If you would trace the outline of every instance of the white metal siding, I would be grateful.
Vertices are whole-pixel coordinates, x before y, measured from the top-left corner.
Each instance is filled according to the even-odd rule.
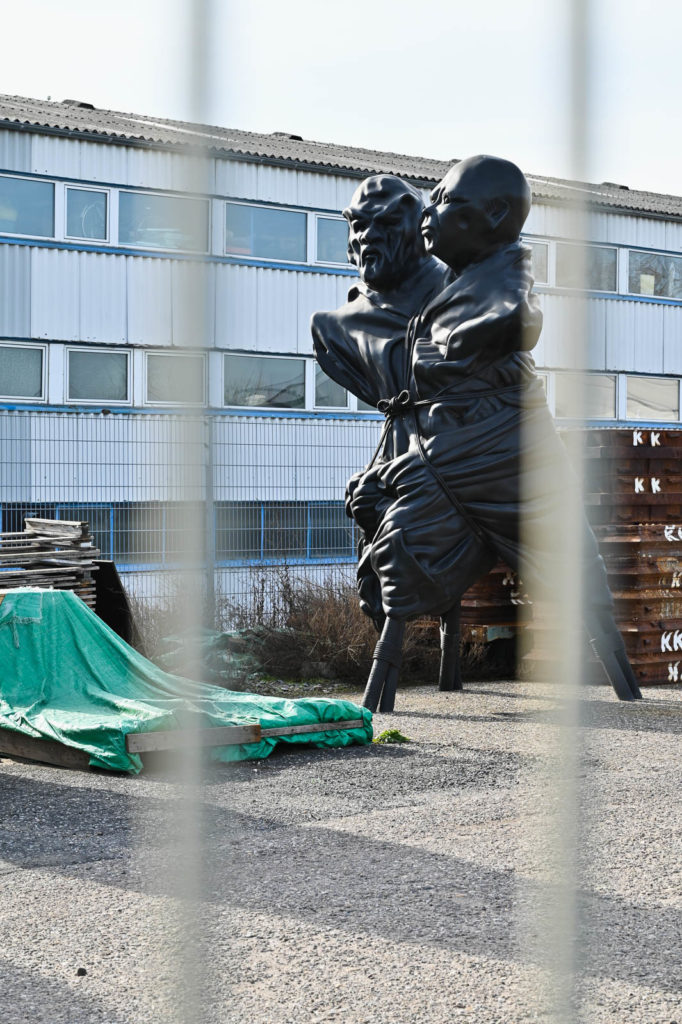
[[[26,172],[31,172],[31,136],[23,132],[1,129],[0,134],[0,168],[4,170],[12,170]]]
[[[664,343],[663,358],[663,369],[666,374],[682,375],[682,308],[673,306],[662,306]]]
[[[215,266],[211,264],[186,261],[172,261],[172,288],[171,292],[172,310],[172,337],[173,345],[184,348],[198,346],[210,345],[215,333]]]
[[[625,372],[638,372],[659,373],[663,372],[663,326],[662,307],[655,304],[630,301],[608,302],[606,309],[607,350],[607,369]]]
[[[0,246],[0,335],[15,337],[27,337],[30,333],[30,324],[31,280],[30,267],[31,253],[29,247],[12,245]]]
[[[31,337],[74,341],[80,338],[80,252],[32,247],[30,251],[31,255]]]
[[[216,345],[221,348],[249,349],[254,347],[254,340],[257,335],[257,275],[254,268],[225,265],[218,265],[216,271]]]
[[[257,350],[263,352],[271,351],[298,352],[298,283],[294,272],[279,270],[267,270],[259,267],[256,271],[257,277],[257,332],[255,341]]]
[[[130,148],[124,145],[113,145],[109,144],[83,141],[75,141],[71,144],[78,147],[80,162],[80,177],[86,181],[128,184],[128,155]]]
[[[214,471],[215,500],[282,501],[311,499],[318,500],[343,500],[347,478],[368,463],[378,441],[382,424],[376,420],[335,420],[319,418],[269,418],[232,416],[215,422],[216,453]]]
[[[200,422],[165,416],[78,414],[0,414],[0,438],[2,444],[16,446],[25,457],[19,465],[15,460],[0,462],[0,484],[4,501],[41,502],[132,502],[201,500],[204,495],[202,479],[204,454],[205,426]],[[178,452],[182,452],[188,462],[178,461]]]
[[[93,253],[78,253],[80,270],[79,284],[80,298],[80,317],[79,336],[81,340],[110,343],[126,343],[127,337],[125,257],[118,255],[108,255]]]
[[[171,264],[170,260],[139,257],[127,257],[126,261],[127,309],[127,339],[130,344],[166,346],[172,344],[171,279]]]
[[[298,344],[297,351],[303,354],[312,354],[312,341],[310,325],[310,320],[314,312],[322,310],[332,310],[338,307],[337,294],[337,282],[339,278],[330,275],[306,274],[299,274],[297,283],[298,291],[298,325],[297,334]],[[348,278],[342,278],[343,281],[348,282]]]
[[[252,200],[315,208],[340,212],[347,204],[360,181],[356,178],[263,165],[252,163],[217,159],[215,169],[215,189],[217,194]]]
[[[32,134],[31,139],[31,169],[34,173],[58,176],[77,179],[81,177],[80,162],[80,143],[68,138],[38,134]]]

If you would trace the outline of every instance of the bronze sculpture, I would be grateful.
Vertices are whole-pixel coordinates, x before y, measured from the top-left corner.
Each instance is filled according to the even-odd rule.
[[[520,243],[519,235],[530,208],[530,188],[520,169],[507,161],[482,155],[456,164],[433,192],[420,224],[425,252],[441,259],[451,270],[439,292],[419,301],[419,311],[409,320],[402,348],[402,372],[384,383],[392,385],[376,404],[387,417],[380,454],[348,484],[347,507],[365,531],[359,586],[363,606],[382,629],[364,699],[365,707],[393,710],[405,620],[421,615],[440,614],[442,651],[440,685],[443,690],[455,687],[460,596],[501,557],[517,571],[521,557],[520,524],[523,518],[527,536],[547,537],[547,530],[535,529],[555,514],[564,492],[548,482],[557,463],[571,476],[567,456],[556,433],[529,351],[538,340],[543,320],[532,287],[529,250]],[[594,647],[618,696],[626,701],[641,696],[612,614],[612,600],[593,533],[584,519],[584,572],[590,601],[585,619]],[[535,596],[551,597],[554,557],[542,540],[524,547],[524,581]],[[352,390],[357,390],[338,366],[322,364],[329,374]],[[313,327],[318,353],[327,323],[317,315]],[[371,346],[365,342],[362,365],[371,359]],[[371,574],[361,568],[363,556],[371,563]]]
[[[426,253],[419,227],[425,204],[417,190],[393,175],[374,175],[361,182],[344,213],[349,223],[349,257],[359,270],[360,280],[349,291],[348,302],[336,311],[315,313],[311,323],[316,360],[327,374],[374,408],[387,395],[397,394],[409,385],[409,372],[405,342],[409,319],[450,280],[451,274],[443,263]],[[363,487],[364,470],[350,480],[347,493],[355,498],[359,531],[358,587],[361,606],[381,631],[384,620],[380,585],[371,563],[371,537],[375,531],[378,511],[369,479]],[[387,461],[407,450],[409,435],[400,421],[394,419],[382,440],[377,462]]]

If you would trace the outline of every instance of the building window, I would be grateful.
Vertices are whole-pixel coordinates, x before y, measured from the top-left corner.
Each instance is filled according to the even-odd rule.
[[[307,215],[301,212],[227,202],[226,207],[226,252],[230,254],[294,262],[305,262],[307,258]]]
[[[616,377],[612,375],[572,373],[557,373],[555,377],[555,417],[570,419],[582,416],[586,419],[614,419],[616,415]]]
[[[668,297],[682,300],[682,258],[653,253],[634,251],[630,250],[629,255],[629,291],[635,294]]]
[[[523,240],[524,242],[531,250],[531,254],[532,272],[536,283],[545,284],[548,282],[548,252],[549,248],[547,243]]]
[[[354,553],[352,522],[346,514],[343,501],[332,503],[311,503],[309,508],[310,522],[310,558],[351,558]]]
[[[150,403],[171,404],[191,404],[202,405],[205,400],[205,376],[204,357],[199,355],[148,353],[146,363],[146,401]]]
[[[54,184],[31,179],[0,176],[0,232],[48,237],[54,236]]]
[[[67,237],[100,240],[107,240],[107,193],[88,189],[66,188],[66,212],[67,222],[66,233]]]
[[[217,503],[216,508],[216,556],[218,560],[254,560],[262,558],[262,532],[263,518],[260,504],[251,502]]]
[[[119,196],[119,244],[207,253],[209,241],[208,222],[209,205],[208,200],[143,193],[120,191]]]
[[[617,249],[594,246],[580,246],[575,244],[557,243],[556,252],[556,285],[560,287],[617,292]]]
[[[68,400],[90,402],[127,402],[129,393],[128,378],[128,353],[94,350],[74,349],[68,351]]]
[[[8,398],[43,399],[43,364],[44,352],[43,348],[37,347],[0,345],[0,397]]]
[[[348,264],[348,224],[345,219],[319,216],[316,219],[317,237],[316,258],[318,262],[341,264]]]
[[[305,405],[305,359],[265,357],[235,354],[226,354],[224,358],[224,403],[228,406],[245,406],[302,409]]]
[[[354,555],[354,542],[352,524],[346,515],[343,502],[303,502],[241,502],[219,503],[216,507],[216,556],[221,561],[267,561],[315,559],[352,559]]]
[[[307,554],[307,511],[305,502],[286,502],[284,503],[266,503],[263,507],[263,558],[305,558]]]
[[[627,419],[675,422],[679,420],[679,383],[678,379],[627,376]]]
[[[357,410],[363,412],[370,412],[377,413],[377,407],[373,405],[369,404],[365,402],[361,398],[357,398]]]
[[[348,404],[348,391],[328,377],[318,365],[315,365],[315,406],[319,408],[347,408]]]

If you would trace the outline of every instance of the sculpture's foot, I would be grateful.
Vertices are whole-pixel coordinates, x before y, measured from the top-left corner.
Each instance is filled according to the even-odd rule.
[[[440,638],[441,654],[438,689],[441,691],[463,690],[461,674],[460,647],[460,608],[457,606],[441,618]]]
[[[403,622],[387,618],[374,652],[374,660],[361,705],[374,712],[379,704],[382,713],[393,712],[400,666],[402,659],[402,646],[405,626]]]
[[[615,692],[619,699],[625,701],[641,699],[642,695],[627,655],[622,637],[614,623],[610,628],[606,627],[593,636],[590,642],[595,654],[600,661]]]

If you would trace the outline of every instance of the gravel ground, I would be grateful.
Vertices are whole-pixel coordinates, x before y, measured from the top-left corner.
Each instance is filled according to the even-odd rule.
[[[682,689],[647,690],[644,703],[620,705],[605,687],[586,688],[581,699],[583,727],[575,732],[561,723],[564,703],[556,688],[541,683],[472,683],[464,693],[442,694],[425,687],[399,691],[397,714],[375,717],[375,732],[398,727],[412,743],[337,750],[295,749],[267,760],[205,769],[200,787],[187,789],[171,768],[135,778],[64,770],[4,759],[0,763],[0,1015],[1,1024],[300,1024],[341,1021],[362,1024],[486,1024],[560,1020],[552,1005],[561,980],[551,969],[551,952],[562,938],[562,860],[575,864],[578,889],[576,938],[559,956],[576,955],[572,1010],[561,1020],[602,1024],[682,1024],[682,877],[680,788],[682,783]],[[564,744],[577,753],[580,800],[577,814],[564,787],[560,752]],[[573,821],[580,819],[577,855],[564,857]],[[201,824],[202,843],[193,851],[191,823]]]

